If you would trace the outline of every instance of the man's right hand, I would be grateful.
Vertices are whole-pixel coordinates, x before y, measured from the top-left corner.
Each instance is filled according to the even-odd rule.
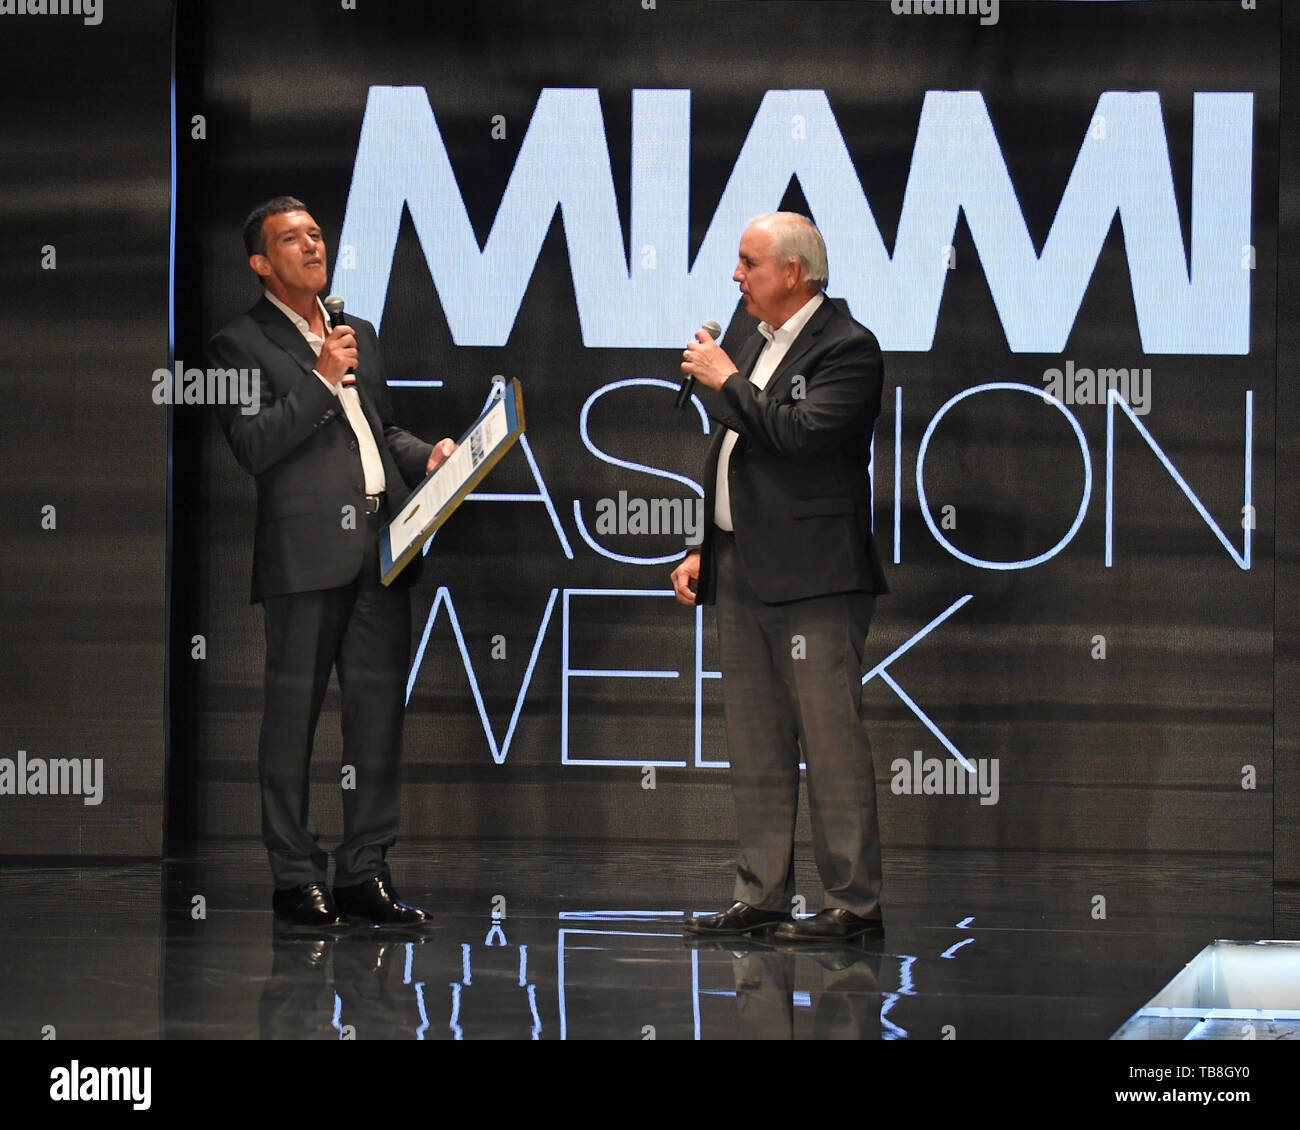
[[[316,367],[316,371],[332,384],[337,385],[349,369],[355,369],[358,358],[355,333],[351,326],[342,325],[333,329],[323,343]]]
[[[696,593],[689,588],[689,582],[694,581],[698,582],[701,556],[699,551],[691,551],[671,574],[671,578],[677,601],[681,604],[691,606],[696,604]]]

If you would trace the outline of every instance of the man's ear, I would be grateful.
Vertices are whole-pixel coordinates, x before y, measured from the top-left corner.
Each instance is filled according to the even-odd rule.
[[[270,263],[266,256],[260,253],[255,253],[249,257],[249,264],[252,270],[258,275],[263,278],[268,277],[272,271]]]

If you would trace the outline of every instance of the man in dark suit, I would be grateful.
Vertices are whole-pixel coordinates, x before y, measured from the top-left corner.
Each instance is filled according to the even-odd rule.
[[[740,844],[734,905],[724,912],[688,920],[686,930],[725,937],[770,930],[786,941],[837,940],[884,933],[879,903],[881,873],[873,765],[860,717],[862,658],[876,594],[888,592],[871,533],[869,458],[872,430],[880,409],[884,367],[875,337],[822,295],[827,278],[825,244],[810,221],[790,212],[759,217],[743,233],[735,274],[749,313],[762,321],[735,363],[703,330],[686,349],[681,369],[698,381],[698,396],[719,427],[704,468],[705,539],[671,574],[677,598],[682,604],[717,603],[725,721]],[[806,764],[815,858],[826,893],[826,907],[808,920],[790,916],[794,887],[793,850],[801,754]]]
[[[244,227],[249,263],[266,288],[256,305],[219,331],[208,346],[211,366],[257,371],[260,402],[252,415],[229,403],[218,409],[223,430],[240,465],[257,478],[257,516],[251,600],[264,606],[266,645],[265,705],[259,747],[263,834],[276,887],[272,902],[277,918],[296,926],[343,929],[351,916],[379,925],[420,926],[429,914],[402,901],[393,888],[384,858],[398,830],[401,738],[410,635],[409,573],[387,589],[379,580],[377,534],[416,484],[456,448],[449,438],[433,447],[395,426],[376,332],[364,319],[332,326],[318,296],[326,284],[326,247],[319,228],[300,200],[280,196],[252,211]],[[314,733],[332,667],[337,669],[342,699],[344,840],[337,849],[334,891],[326,885],[327,858],[308,812],[310,762]]]

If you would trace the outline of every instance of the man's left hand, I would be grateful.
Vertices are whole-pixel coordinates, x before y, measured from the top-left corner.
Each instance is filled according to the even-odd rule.
[[[696,331],[695,338],[684,351],[681,371],[687,375],[694,376],[699,383],[711,389],[718,390],[731,375],[737,373],[737,368],[725,352],[704,329]]]
[[[435,445],[428,459],[426,470],[426,475],[431,473],[449,457],[453,454],[457,447],[457,443],[449,437],[443,439]]]

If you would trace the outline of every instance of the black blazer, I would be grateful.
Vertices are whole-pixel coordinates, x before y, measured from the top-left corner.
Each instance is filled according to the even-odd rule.
[[[755,595],[768,604],[852,591],[887,593],[888,588],[871,531],[869,462],[871,437],[882,399],[883,363],[878,343],[872,334],[826,298],[797,337],[763,391],[748,381],[766,339],[756,332],[737,355],[738,370],[716,391],[697,386],[697,393],[713,421],[739,433],[729,464],[729,487],[736,546]],[[716,430],[703,473],[705,518],[697,601],[707,604],[717,599],[713,517],[717,465],[724,429]]]
[[[339,401],[312,371],[318,361],[302,335],[285,314],[264,297],[254,307],[222,328],[209,343],[209,366],[259,370],[260,408],[255,414],[243,415],[238,404],[217,406],[222,428],[238,462],[257,479],[257,522],[253,563],[252,602],[287,593],[335,588],[358,577],[365,553],[364,478],[357,440]],[[350,316],[347,321],[355,330],[358,350],[357,385],[360,401],[382,459],[390,514],[396,514],[411,491],[424,477],[431,446],[392,424],[392,407],[375,330],[369,322]],[[418,558],[401,575],[400,582],[411,584],[419,573]],[[344,506],[354,507],[348,522]]]

